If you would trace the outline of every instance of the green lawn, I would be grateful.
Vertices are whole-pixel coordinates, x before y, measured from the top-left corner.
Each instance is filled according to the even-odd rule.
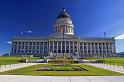
[[[20,63],[19,61],[22,59],[26,59],[33,60],[37,59],[37,57],[32,57],[34,58],[29,57],[25,57],[15,56],[0,56],[0,65],[15,64]]]
[[[42,66],[46,66],[47,65],[40,64],[38,65],[31,66],[29,67],[21,68],[17,69],[4,72],[1,72],[0,74],[5,75],[25,75],[40,76],[70,76],[68,75],[73,76],[110,76],[123,75],[123,74],[107,70],[91,66],[82,64],[83,65],[80,64],[80,66],[88,70],[89,71],[35,71],[38,69],[42,67]],[[75,64],[78,65],[79,65],[79,64]]]
[[[112,64],[117,65],[124,66],[124,57],[107,57],[109,58],[104,58],[106,64]],[[85,58],[88,60],[95,60],[102,59],[103,61],[103,58]]]

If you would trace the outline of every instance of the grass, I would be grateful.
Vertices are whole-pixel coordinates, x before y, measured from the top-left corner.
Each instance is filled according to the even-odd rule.
[[[124,57],[107,57],[109,58],[104,58],[106,64],[110,64],[117,65],[124,66]],[[102,59],[103,61],[103,58],[85,58],[88,60],[98,60]]]
[[[21,68],[13,70],[2,72],[0,74],[3,75],[25,75],[40,76],[110,76],[123,75],[123,74],[107,70],[91,66],[82,64],[79,65],[80,64],[75,64],[78,65],[84,68],[88,70],[89,71],[35,71],[38,69],[42,67],[43,66],[47,66],[44,64],[40,64],[38,65],[31,66],[29,67]]]
[[[33,60],[37,59],[37,57],[32,57],[34,58],[29,57],[25,57],[15,56],[0,56],[0,65],[15,64],[20,63],[21,58],[22,59],[26,59]]]

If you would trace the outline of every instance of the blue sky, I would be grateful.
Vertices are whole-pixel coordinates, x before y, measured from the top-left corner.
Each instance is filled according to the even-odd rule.
[[[70,15],[72,20],[75,27],[75,33],[80,36],[103,36],[104,32],[106,32],[106,35],[114,37],[124,34],[124,0],[0,0],[0,54],[6,53],[10,51],[11,45],[11,44],[7,42],[12,40],[10,39],[15,35],[20,35],[22,31],[23,35],[36,35],[47,36],[54,32],[54,26],[56,19],[57,16],[60,12],[62,8],[65,8]],[[124,40],[123,38],[119,40],[116,40],[116,48],[117,52],[119,52],[124,51]]]

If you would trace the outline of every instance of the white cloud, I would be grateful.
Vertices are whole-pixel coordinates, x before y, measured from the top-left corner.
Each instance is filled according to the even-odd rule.
[[[23,34],[21,31],[21,36]]]
[[[124,39],[124,33],[122,34],[121,34],[115,37],[116,40]]]
[[[26,32],[31,33],[33,32],[30,30]]]
[[[12,44],[12,42],[10,41],[8,41],[5,43]]]

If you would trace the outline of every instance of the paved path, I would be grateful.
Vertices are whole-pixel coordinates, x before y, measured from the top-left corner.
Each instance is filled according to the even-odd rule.
[[[35,65],[40,63],[19,63],[21,64],[17,64],[5,65],[0,66],[0,72],[6,71],[19,68],[30,66]]]
[[[0,75],[0,82],[124,82],[124,76],[28,76],[14,75]]]
[[[124,67],[122,66],[110,65],[104,64],[100,63],[102,64],[92,63],[87,63],[85,64],[89,65],[101,68],[113,71],[117,72],[122,73],[124,74]]]

